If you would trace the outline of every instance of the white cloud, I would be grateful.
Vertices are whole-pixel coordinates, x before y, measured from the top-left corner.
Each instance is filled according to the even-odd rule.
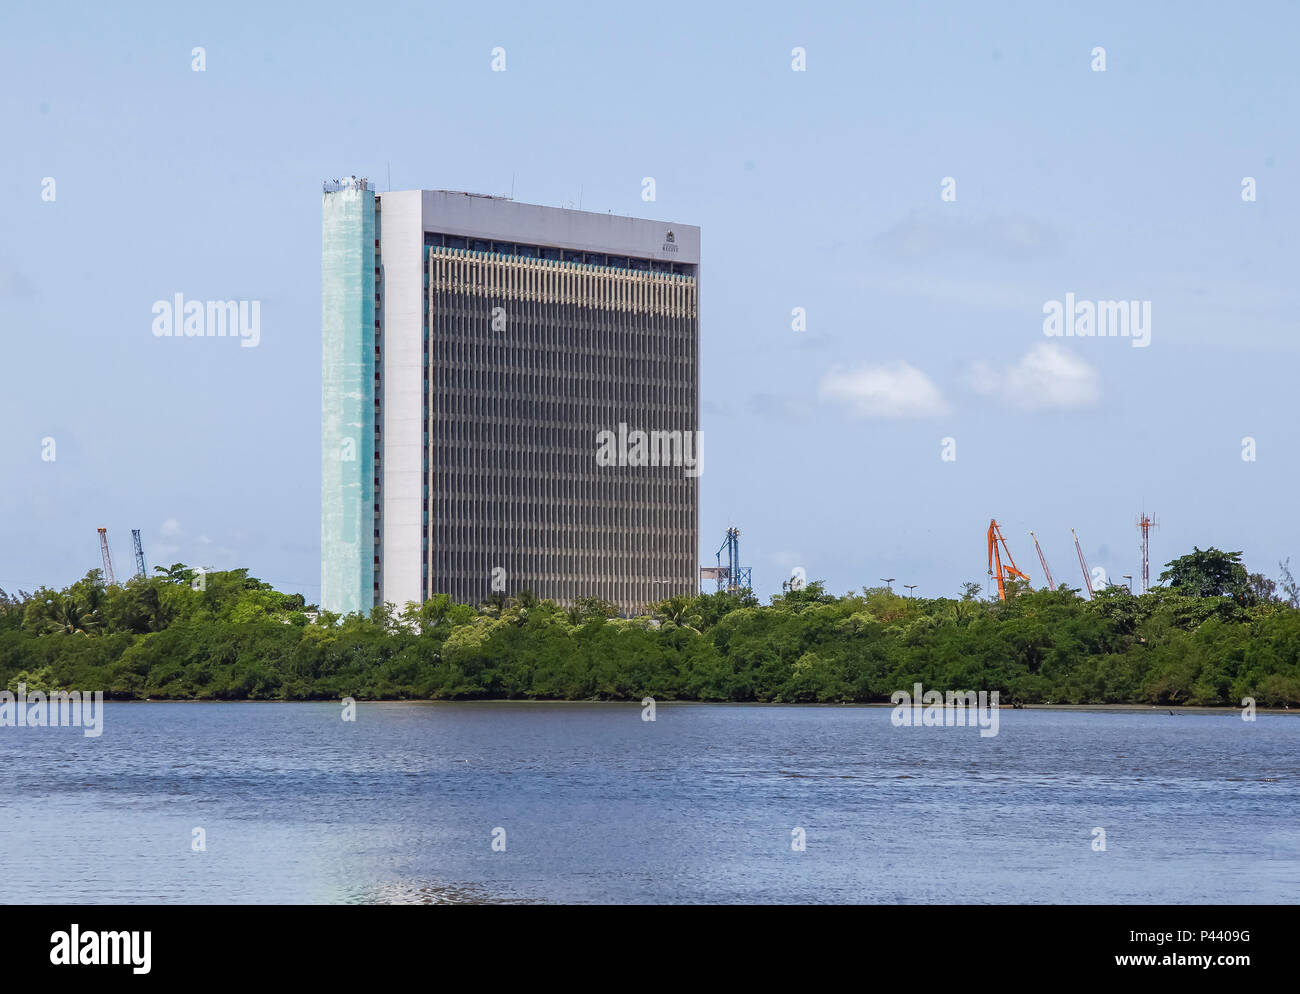
[[[946,413],[948,408],[938,388],[923,372],[900,360],[889,363],[865,365],[851,370],[833,369],[822,378],[819,388],[820,399],[845,403],[857,417],[886,418],[927,417]]]
[[[181,536],[182,530],[180,523],[174,518],[168,518],[162,525],[160,529],[161,534],[165,536],[172,537]]]
[[[1000,369],[985,361],[978,361],[971,366],[968,379],[973,389],[982,395],[996,397],[1011,406],[1027,409],[1063,409],[1087,407],[1096,403],[1101,393],[1099,371],[1059,344],[1039,343],[1013,365]]]

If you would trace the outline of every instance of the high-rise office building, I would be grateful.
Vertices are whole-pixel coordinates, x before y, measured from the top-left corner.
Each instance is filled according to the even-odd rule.
[[[670,595],[696,592],[700,471],[698,313],[699,228],[685,225],[517,203],[510,199],[446,191],[374,192],[364,179],[327,182],[323,196],[322,293],[322,607],[334,611],[366,611],[376,603],[421,601],[441,592],[468,604],[525,591],[563,603],[594,595],[632,612]]]

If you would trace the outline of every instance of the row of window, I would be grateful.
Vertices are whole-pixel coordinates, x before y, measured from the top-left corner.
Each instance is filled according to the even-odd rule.
[[[606,253],[580,251],[508,241],[491,240],[427,232],[424,236],[424,246],[466,250],[509,257],[581,263],[635,271],[656,272],[683,275],[695,275],[695,265]]]
[[[513,326],[508,322],[501,332],[493,332],[490,311],[480,309],[474,312],[444,313],[435,330],[437,342],[446,347],[477,348],[488,349],[495,357],[528,349],[538,355],[555,354],[568,358],[609,357],[624,362],[638,357],[688,363],[694,360],[696,336],[688,329],[645,332],[631,329],[612,330],[606,325],[593,324],[588,328],[572,322],[555,321],[553,334],[550,323],[514,316]]]

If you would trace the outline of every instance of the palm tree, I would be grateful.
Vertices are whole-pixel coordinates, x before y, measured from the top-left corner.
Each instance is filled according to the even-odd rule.
[[[652,608],[652,613],[660,616],[665,620],[670,621],[680,627],[687,628],[698,633],[698,626],[701,622],[701,618],[694,610],[694,599],[684,595],[676,595],[659,603]]]
[[[168,567],[154,566],[155,572],[163,575],[163,578],[169,582],[188,584],[193,576],[193,571],[184,564],[177,562]]]
[[[87,635],[101,626],[102,622],[96,610],[92,610],[72,596],[50,591],[45,598],[33,602],[33,618],[39,631],[43,632]]]

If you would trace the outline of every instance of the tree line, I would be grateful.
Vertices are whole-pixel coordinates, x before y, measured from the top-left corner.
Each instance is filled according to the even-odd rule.
[[[880,586],[835,596],[820,581],[785,590],[763,605],[748,590],[668,598],[638,617],[619,617],[613,605],[591,597],[565,607],[523,592],[471,607],[440,594],[421,604],[377,606],[367,614],[332,615],[249,575],[246,569],[206,572],[179,564],[109,587],[96,569],[69,587],[0,595],[0,688],[103,690],[110,699],[272,700],[339,699],[635,699],[778,702],[880,702],[915,683],[939,690],[998,690],[1004,703],[1197,705],[1237,706],[1248,696],[1262,706],[1300,706],[1300,592],[1285,562],[1278,582],[1246,571],[1240,553],[1198,549],[1168,564],[1155,589],[1136,595],[1120,585],[1096,591],[1090,601],[1068,586],[1052,591],[1011,583],[1006,601],[983,598],[981,584],[969,582],[956,597],[906,597]]]

